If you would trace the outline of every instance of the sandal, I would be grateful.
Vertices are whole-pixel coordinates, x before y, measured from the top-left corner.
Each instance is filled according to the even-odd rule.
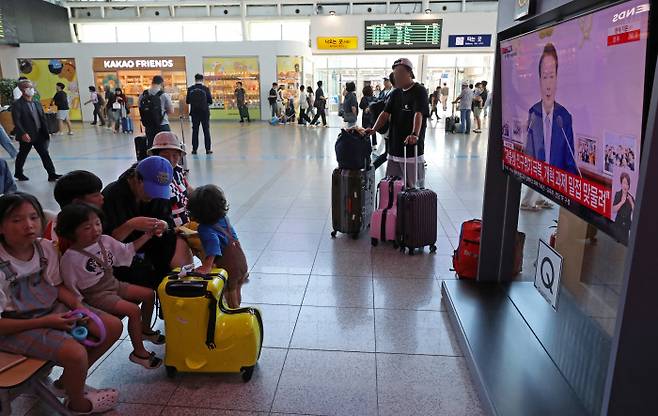
[[[154,352],[150,352],[148,357],[145,358],[137,356],[134,351],[129,355],[129,360],[133,362],[142,366],[147,369],[156,369],[162,365],[162,359],[158,358]]]
[[[91,402],[92,409],[87,412],[79,412],[71,411],[72,414],[77,415],[87,415],[107,412],[115,407],[118,402],[118,391],[114,389],[101,389],[85,393],[84,397]],[[69,405],[69,401],[67,400],[64,405],[70,410]]]
[[[149,333],[144,332],[142,333],[143,339],[144,340],[148,341],[156,345],[160,345],[164,344],[166,340],[165,336],[161,334],[161,333],[158,329],[157,331],[153,331]]]

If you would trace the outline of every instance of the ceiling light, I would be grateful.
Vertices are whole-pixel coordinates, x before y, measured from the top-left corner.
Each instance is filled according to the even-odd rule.
[[[332,16],[335,16],[336,12],[335,14],[335,11],[332,10],[328,13]]]
[[[425,9],[425,13],[428,14],[432,13],[431,12],[431,9],[427,8],[429,9]]]

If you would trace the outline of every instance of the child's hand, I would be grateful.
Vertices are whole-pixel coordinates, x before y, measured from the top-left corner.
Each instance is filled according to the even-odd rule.
[[[71,330],[76,322],[79,318],[76,316],[66,317],[67,313],[57,313],[48,315],[42,318],[44,327],[45,327],[67,331]]]

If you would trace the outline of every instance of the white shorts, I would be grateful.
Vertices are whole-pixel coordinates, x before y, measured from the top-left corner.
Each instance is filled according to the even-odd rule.
[[[56,116],[58,120],[62,120],[63,121],[67,119],[68,119],[70,110],[58,110]]]

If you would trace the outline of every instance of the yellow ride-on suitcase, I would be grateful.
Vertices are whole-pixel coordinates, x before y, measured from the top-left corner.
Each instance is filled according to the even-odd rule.
[[[222,301],[222,293],[228,278],[225,269],[213,269],[211,273],[206,275],[193,272],[174,272],[166,277],[159,286],[158,292],[165,324],[166,337],[165,368],[169,377],[174,377],[177,371],[186,372],[241,372],[245,383],[250,380],[261,352],[263,336],[263,326],[260,313],[257,308],[248,307],[230,310]]]

